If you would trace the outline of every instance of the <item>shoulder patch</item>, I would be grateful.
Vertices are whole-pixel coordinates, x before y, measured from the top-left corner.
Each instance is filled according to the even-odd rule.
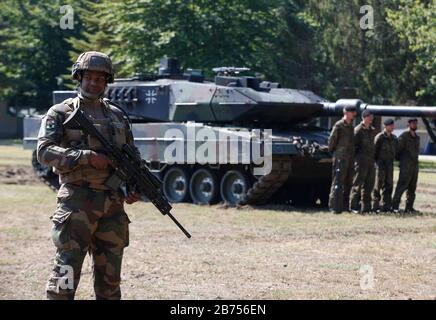
[[[46,131],[50,131],[54,129],[55,129],[56,124],[54,119],[50,117],[48,117],[45,122],[45,127]]]

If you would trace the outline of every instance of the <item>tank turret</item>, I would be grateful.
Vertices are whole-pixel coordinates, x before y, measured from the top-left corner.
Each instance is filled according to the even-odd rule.
[[[436,107],[370,105],[356,99],[342,99],[332,103],[310,91],[282,88],[279,83],[265,81],[253,76],[242,76],[241,73],[248,72],[249,68],[222,67],[213,69],[216,74],[214,81],[204,81],[204,77],[198,76],[199,72],[182,73],[176,59],[162,59],[159,74],[152,78],[142,79],[155,81],[140,81],[141,78],[125,79],[116,80],[114,84],[109,87],[108,98],[121,106],[135,118],[158,122],[165,121],[195,121],[213,123],[255,122],[268,123],[295,123],[307,121],[319,116],[334,116],[341,115],[343,107],[347,105],[354,105],[360,111],[367,109],[371,111],[376,115],[397,116],[436,117]]]

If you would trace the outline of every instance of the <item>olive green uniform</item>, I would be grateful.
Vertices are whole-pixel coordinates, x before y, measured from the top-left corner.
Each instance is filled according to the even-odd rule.
[[[97,170],[89,164],[90,151],[101,152],[102,145],[95,139],[85,134],[80,130],[64,128],[63,122],[75,108],[82,108],[85,114],[105,137],[115,145],[120,146],[125,143],[133,145],[133,139],[128,122],[117,108],[102,100],[99,107],[87,106],[85,100],[77,98],[67,100],[50,108],[43,119],[38,139],[37,154],[39,162],[53,167],[58,174],[61,186],[57,196],[57,208],[53,216],[52,239],[57,249],[53,271],[47,285],[47,295],[49,299],[73,299],[79,282],[83,260],[88,251],[92,255],[95,293],[97,299],[121,299],[120,278],[123,250],[129,243],[128,228],[129,220],[123,208],[124,200],[122,194],[105,186],[104,182],[114,172],[112,167],[102,170]],[[64,274],[69,267],[73,272],[74,277]],[[70,276],[73,281],[73,286],[66,285],[66,281]]]
[[[374,185],[375,174],[374,161],[374,146],[375,128],[371,126],[367,128],[362,122],[355,128],[354,133],[355,151],[354,174],[353,183],[351,191],[351,201],[350,206],[352,210],[359,210],[359,200],[361,204],[360,208],[362,212],[367,212],[371,211],[371,195]]]
[[[403,192],[407,190],[405,211],[409,211],[413,210],[413,208],[415,197],[415,193],[417,185],[419,168],[419,160],[418,162],[419,153],[420,139],[418,135],[413,136],[410,129],[401,134],[398,139],[398,155],[400,163],[400,169],[399,178],[393,199],[393,209],[398,210]]]
[[[349,210],[349,198],[353,175],[354,145],[354,132],[353,125],[348,123],[343,119],[335,123],[330,136],[328,145],[329,151],[333,153],[332,176],[332,182],[329,200],[329,209],[338,213],[344,210]]]
[[[397,137],[393,134],[388,135],[388,134],[385,130],[379,133],[375,138],[375,151],[376,173],[376,181],[373,193],[373,209],[378,210],[387,211],[391,210],[392,204],[393,179],[394,163],[397,146]],[[379,205],[381,200],[381,206]]]

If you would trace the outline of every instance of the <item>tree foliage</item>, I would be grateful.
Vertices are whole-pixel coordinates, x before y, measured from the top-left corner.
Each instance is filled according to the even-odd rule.
[[[348,1],[330,0],[233,0],[125,0],[121,1],[101,0],[59,1],[5,0],[0,3],[0,98],[12,105],[47,108],[51,100],[51,91],[73,85],[69,78],[70,67],[81,51],[92,50],[102,51],[112,56],[118,76],[155,72],[160,58],[165,56],[179,58],[184,67],[201,68],[210,76],[211,68],[219,66],[245,66],[273,81],[280,81],[284,86],[309,89],[335,100],[344,94],[358,97],[371,102],[380,102],[385,99],[395,102],[413,100],[434,105],[435,79],[435,20],[435,1],[391,0],[352,0]],[[69,3],[74,7],[74,30],[59,29],[60,6]],[[374,29],[366,30],[359,25],[363,15],[360,10],[363,5],[371,5],[374,15]]]
[[[234,1],[214,0],[188,1],[184,0],[164,1],[142,1],[128,0],[123,2],[103,1],[95,6],[96,17],[99,22],[99,29],[106,34],[109,40],[106,48],[118,63],[118,73],[123,76],[139,72],[150,72],[155,71],[159,59],[165,56],[177,57],[187,66],[194,68],[203,68],[208,69],[221,65],[236,65],[254,68],[269,67],[269,57],[274,45],[275,39],[270,35],[277,34],[279,7],[275,2],[264,0],[255,1],[245,0]],[[86,36],[92,42],[96,40],[97,34]]]
[[[387,19],[393,27],[395,32],[401,40],[403,44],[403,50],[408,52],[411,58],[408,62],[408,67],[403,72],[404,81],[408,81],[416,95],[416,99],[422,103],[434,104],[436,93],[436,1],[412,1],[401,0],[399,3],[399,10],[388,10],[387,15]]]
[[[61,15],[59,1],[4,0],[0,4],[0,99],[5,100],[11,105],[17,106],[48,107],[51,103],[51,91],[62,86],[60,77],[71,64],[67,58],[70,47],[66,41],[66,37],[79,36],[80,29],[62,30],[59,25]]]

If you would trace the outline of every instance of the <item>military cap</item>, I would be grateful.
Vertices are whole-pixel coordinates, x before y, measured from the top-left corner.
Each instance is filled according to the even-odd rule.
[[[372,114],[369,110],[365,109],[362,113],[362,118],[364,118],[372,115]]]
[[[416,118],[410,118],[409,120],[408,118],[408,123],[415,122],[413,121],[417,122],[419,120]]]
[[[383,123],[385,126],[392,125],[394,124],[394,120],[390,118],[386,119],[385,119]]]
[[[357,111],[356,107],[353,105],[349,105],[345,106],[344,110],[347,112],[350,112]]]

